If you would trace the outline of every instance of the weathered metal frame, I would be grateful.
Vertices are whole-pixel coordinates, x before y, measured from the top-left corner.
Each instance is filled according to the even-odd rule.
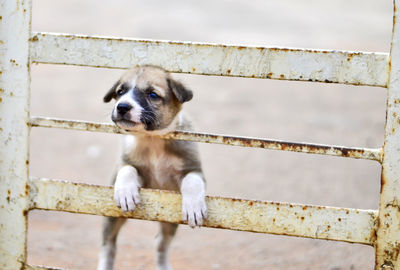
[[[376,260],[376,269],[400,269],[400,167],[400,131],[399,127],[400,123],[400,21],[399,0],[394,0],[393,29],[390,55],[387,106],[386,117],[385,137],[384,141],[382,166],[381,183],[377,237],[375,248]]]
[[[26,264],[26,250],[27,212],[34,209],[49,210],[182,223],[180,212],[181,197],[178,193],[156,190],[140,190],[144,202],[134,213],[124,214],[113,204],[111,187],[97,186],[36,178],[28,179],[29,127],[51,127],[100,132],[124,133],[113,125],[29,116],[30,62],[116,68],[127,68],[134,65],[147,64],[159,65],[172,72],[213,75],[323,82],[388,87],[387,118],[383,148],[374,149],[291,142],[178,131],[164,136],[165,139],[174,139],[281,150],[374,160],[382,163],[381,193],[379,211],[283,203],[254,201],[214,197],[207,197],[209,217],[204,226],[208,227],[341,241],[375,246],[376,256],[376,269],[400,269],[400,92],[400,38],[398,0],[394,0],[394,21],[391,54],[375,53],[258,47],[112,38],[48,33],[30,33],[31,0],[0,0],[0,146],[0,192],[4,192],[0,199],[0,269],[56,269],[42,266],[31,266]]]
[[[30,62],[29,55],[29,40],[31,29],[31,0],[10,1],[6,0],[0,0],[0,194],[0,269],[21,269],[26,259],[26,248],[27,216],[29,203],[28,188],[29,111]]]

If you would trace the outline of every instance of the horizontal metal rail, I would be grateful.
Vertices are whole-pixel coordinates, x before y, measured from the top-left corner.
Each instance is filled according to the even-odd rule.
[[[279,140],[263,139],[244,137],[240,137],[200,133],[180,131],[176,131],[159,137],[167,139],[184,140],[198,142],[230,145],[246,147],[263,148],[273,150],[279,150],[315,154],[327,155],[352,158],[373,160],[381,162],[382,158],[381,149],[360,148],[304,143],[287,142]],[[124,131],[112,124],[97,123],[91,122],[79,121],[40,117],[32,117],[29,124],[33,127],[60,128],[84,131],[127,134]]]
[[[33,33],[30,40],[32,61],[38,63],[61,64],[113,68],[129,68],[136,65],[151,64],[160,66],[171,72],[211,75],[277,79],[284,80],[310,81],[386,87],[388,78],[389,62],[387,53],[358,52],[323,50],[240,46],[183,42],[101,37],[52,33]]]
[[[25,264],[23,269],[26,270],[64,270],[60,268],[49,267],[43,266],[37,266],[33,265]]]
[[[204,224],[205,227],[274,234],[340,241],[370,245],[374,245],[375,237],[377,211],[295,204],[247,200],[217,197],[207,197],[208,217]],[[113,199],[113,188],[109,187],[43,179],[36,179],[32,178],[29,184],[31,201],[31,209],[62,211],[68,212],[116,217],[122,217],[182,224],[181,203],[181,195],[177,192],[148,189],[141,189],[140,193],[142,200],[141,204],[135,211],[123,213],[116,205]]]

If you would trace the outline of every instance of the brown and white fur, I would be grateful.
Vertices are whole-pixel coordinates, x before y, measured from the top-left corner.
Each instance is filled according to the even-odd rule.
[[[201,226],[206,217],[207,211],[205,200],[205,183],[197,149],[195,143],[184,141],[165,140],[153,135],[165,134],[176,129],[183,130],[191,130],[190,124],[181,111],[182,104],[192,99],[193,93],[171,77],[171,75],[161,68],[153,66],[141,66],[128,71],[119,79],[104,97],[104,103],[116,99],[112,114],[112,119],[117,126],[128,132],[132,132],[132,135],[125,135],[123,139],[123,151],[120,164],[113,178],[114,190],[114,198],[118,207],[125,211],[133,211],[140,202],[139,189],[142,187],[180,191],[182,195],[182,218],[192,227]],[[116,241],[118,233],[125,220],[124,218],[106,218],[103,230],[103,240],[99,259],[98,270],[112,270],[116,249]],[[160,223],[160,231],[156,238],[156,261],[158,270],[167,270],[171,269],[168,259],[168,247],[176,231],[178,224]]]

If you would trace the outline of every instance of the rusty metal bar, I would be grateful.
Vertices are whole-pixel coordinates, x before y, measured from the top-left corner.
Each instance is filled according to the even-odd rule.
[[[251,138],[200,133],[180,131],[176,131],[159,137],[167,139],[184,140],[207,143],[232,145],[235,146],[249,147],[298,152],[313,154],[318,154],[363,159],[374,160],[380,162],[382,158],[381,153],[381,149],[376,149],[349,147],[338,146],[318,144],[303,143],[287,142],[279,140]],[[99,123],[40,117],[32,117],[29,124],[33,127],[59,128],[85,131],[127,134],[112,124]]]
[[[22,265],[26,260],[26,249],[27,217],[29,200],[28,191],[28,173],[29,101],[30,80],[29,41],[31,25],[31,0],[0,0],[0,269],[5,270],[21,269]]]
[[[37,266],[33,265],[25,264],[24,268],[22,269],[27,270],[68,270],[66,269],[57,268],[51,267],[41,266]]]
[[[264,78],[284,80],[310,81],[386,87],[388,75],[388,53],[382,53],[337,51],[305,49],[277,48],[242,46],[151,40],[141,40],[125,38],[116,38],[50,33],[33,33],[31,40],[32,61],[39,63],[63,64],[98,67],[117,68],[129,68],[136,65],[151,64],[160,66],[171,72],[211,75],[257,78]]]
[[[385,133],[381,180],[381,190],[379,208],[379,218],[375,250],[376,254],[376,270],[389,270],[400,269],[400,171],[400,107],[400,12],[398,8],[400,0],[394,0],[393,31],[389,64],[390,70],[388,86],[388,92]]]
[[[373,245],[375,240],[376,218],[378,211],[341,208],[272,202],[246,200],[216,197],[207,197],[206,201],[209,213],[208,218],[204,225],[206,227],[263,233],[275,234],[358,243],[369,245]],[[112,187],[100,186],[44,179],[30,179],[31,209],[62,211],[87,214],[131,218],[182,224],[181,213],[181,195],[177,192],[148,189],[140,189],[142,203],[134,212],[124,213],[114,204]]]

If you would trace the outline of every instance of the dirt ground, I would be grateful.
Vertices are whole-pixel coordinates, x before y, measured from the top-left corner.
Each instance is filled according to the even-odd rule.
[[[65,1],[35,0],[33,8],[33,31],[53,32],[236,44],[389,52],[390,48],[392,1],[366,0],[362,1],[348,0],[283,0],[279,1],[259,0],[248,1],[226,0],[179,1],[75,0]],[[383,140],[386,92],[384,88],[361,87],[327,84],[248,79],[175,75],[183,82],[195,91],[195,98],[184,107],[194,119],[196,130],[241,135],[350,146],[381,147]],[[265,150],[201,144],[200,149],[208,185],[208,194],[230,197],[368,209],[378,209],[380,166],[377,162]],[[172,245],[171,258],[173,269],[213,270],[224,269],[300,269],[357,270],[373,269],[374,249],[368,246],[335,242],[203,228],[194,230],[182,225]],[[109,183],[119,147],[119,135],[103,134],[36,128],[31,131],[30,174],[36,176],[105,185]],[[123,71],[68,66],[36,65],[32,68],[32,87],[31,114],[66,118],[109,122],[111,105],[102,103],[102,96]],[[100,242],[102,217],[54,212],[34,211],[29,214],[28,263],[73,269],[95,269]],[[154,269],[153,243],[158,227],[156,223],[132,220],[123,228],[118,240],[119,250],[115,269]]]

